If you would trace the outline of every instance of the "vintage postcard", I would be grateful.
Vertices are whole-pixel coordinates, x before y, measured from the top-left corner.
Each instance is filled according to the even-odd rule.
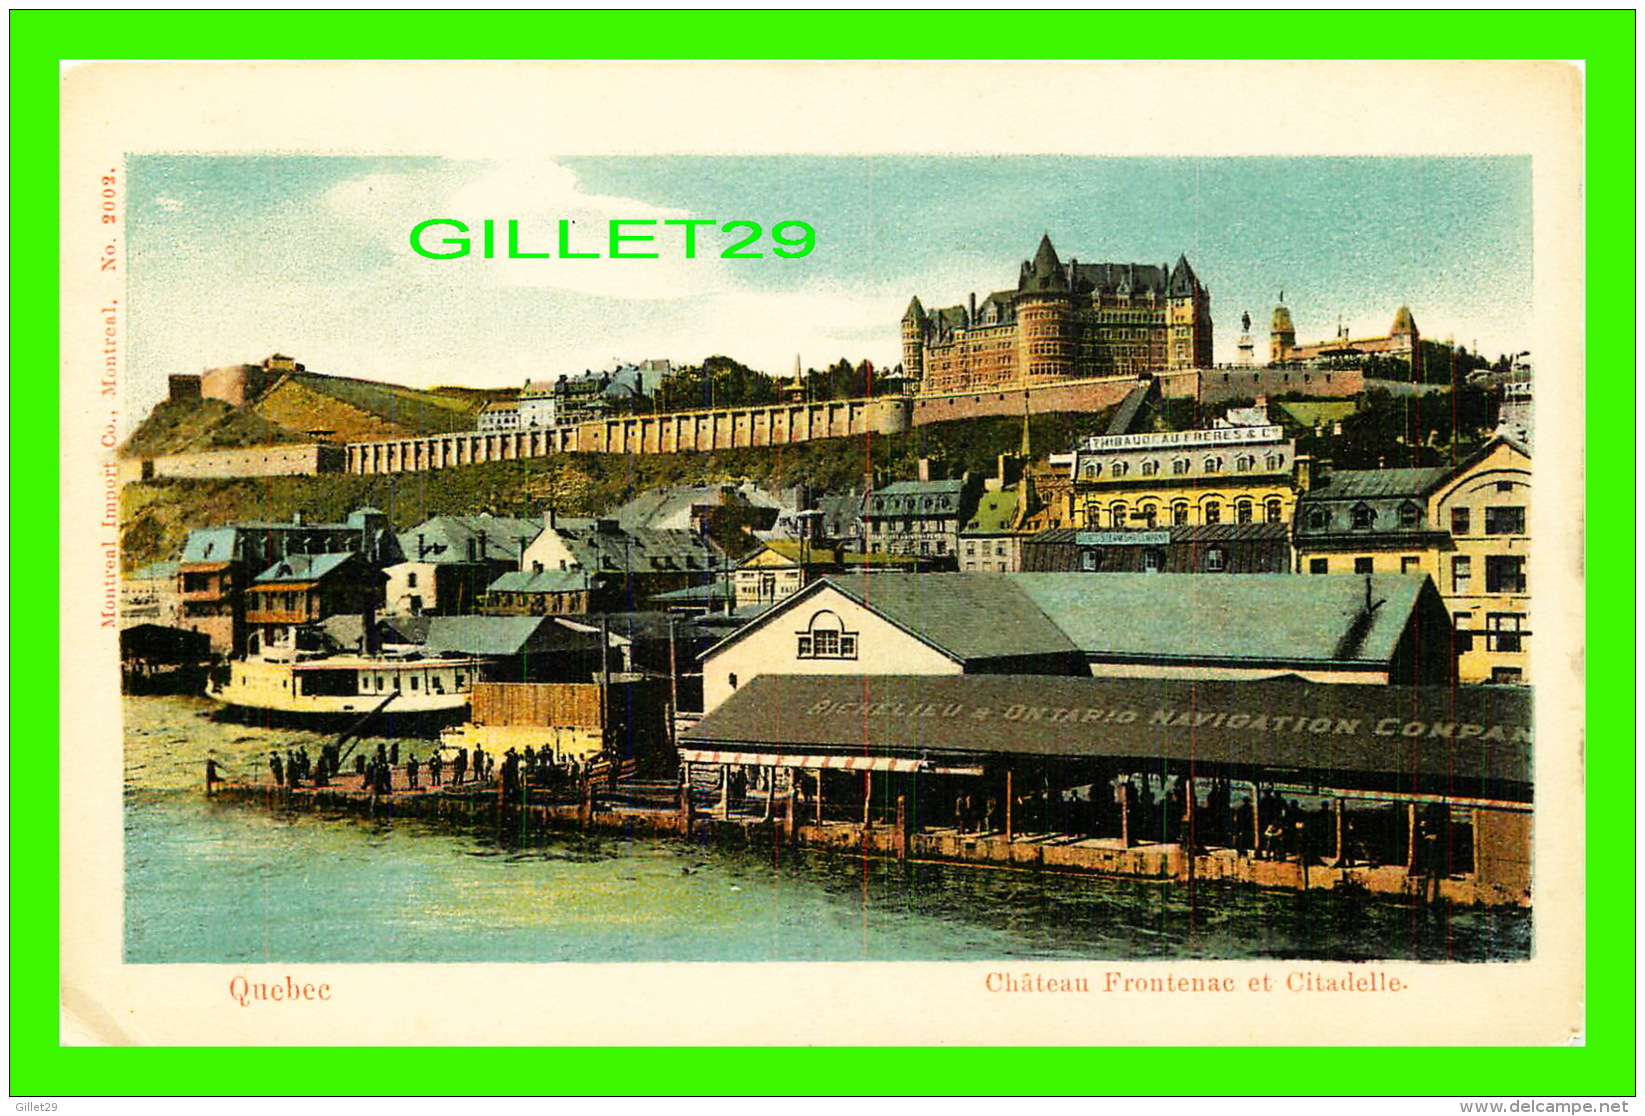
[[[1561,64],[244,63],[76,64],[63,74],[63,681],[65,1042],[110,1044],[1567,1044],[1583,1032],[1581,72]]]

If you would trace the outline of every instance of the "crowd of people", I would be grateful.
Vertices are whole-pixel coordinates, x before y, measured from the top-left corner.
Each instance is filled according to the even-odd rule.
[[[395,770],[403,772],[402,790],[422,790],[425,776],[429,788],[469,785],[482,786],[499,782],[505,797],[517,797],[528,784],[544,785],[575,784],[587,774],[590,766],[573,756],[559,756],[549,749],[538,750],[528,745],[522,752],[509,747],[500,758],[477,745],[470,749],[457,748],[448,760],[444,749],[436,748],[425,759],[408,752],[402,764],[399,741],[379,742],[371,755],[359,751],[353,757],[354,774],[360,779],[359,790],[384,796],[395,791]],[[312,759],[306,746],[270,752],[268,764],[274,783],[284,787],[328,787],[337,776],[342,760],[339,744],[325,744],[317,761]]]

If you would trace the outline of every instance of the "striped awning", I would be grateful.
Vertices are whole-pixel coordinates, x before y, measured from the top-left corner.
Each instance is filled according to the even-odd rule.
[[[793,768],[940,774],[981,774],[981,767],[937,768],[927,760],[894,757],[833,754],[809,755],[680,749],[681,762],[720,765],[738,765]]]

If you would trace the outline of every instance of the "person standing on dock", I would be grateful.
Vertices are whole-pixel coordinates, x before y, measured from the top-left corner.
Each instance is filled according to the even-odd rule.
[[[413,754],[408,756],[405,765],[405,770],[407,777],[407,786],[409,790],[417,790],[419,786],[419,775],[420,765],[416,756]]]
[[[389,747],[388,761],[391,766],[395,766],[399,764],[398,747],[398,741],[392,741]]]
[[[478,782],[483,782],[486,774],[486,754],[481,746],[477,745],[471,751],[469,766],[472,771],[474,780]]]
[[[271,751],[269,759],[269,766],[276,786],[284,786],[284,774],[283,765],[278,751]]]
[[[215,758],[208,756],[205,765],[205,773],[206,795],[212,795],[215,784],[226,781],[224,777],[220,772],[218,764]]]
[[[428,762],[428,766],[431,786],[440,786],[442,781],[443,758],[440,750],[436,748]]]
[[[465,749],[459,748],[455,757],[453,767],[453,783],[459,785],[465,780],[468,753]]]

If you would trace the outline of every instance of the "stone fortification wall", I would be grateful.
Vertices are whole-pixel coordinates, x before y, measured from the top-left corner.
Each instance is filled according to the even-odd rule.
[[[124,458],[119,461],[118,476],[121,483],[164,478],[228,478],[254,476],[305,475],[342,472],[346,459],[344,447],[315,443],[305,443],[205,451],[141,458]]]
[[[1202,403],[1215,403],[1234,399],[1297,393],[1328,398],[1353,396],[1365,391],[1365,381],[1361,369],[1297,366],[1255,368],[1219,368],[1200,371],[1199,398]]]
[[[815,439],[867,434],[896,434],[908,429],[909,401],[896,397],[610,418],[569,426],[505,432],[464,432],[419,438],[350,443],[347,447],[347,472],[364,474],[395,473],[543,456],[568,452],[651,454],[784,445]]]
[[[1031,413],[1080,412],[1098,411],[1120,402],[1140,381],[1135,376],[1116,376],[980,391],[922,393],[913,398],[912,421],[917,426],[933,423],[988,416],[1021,416],[1025,410]],[[1163,395],[1192,397],[1198,390],[1198,373],[1193,371],[1159,373],[1154,376]]]

